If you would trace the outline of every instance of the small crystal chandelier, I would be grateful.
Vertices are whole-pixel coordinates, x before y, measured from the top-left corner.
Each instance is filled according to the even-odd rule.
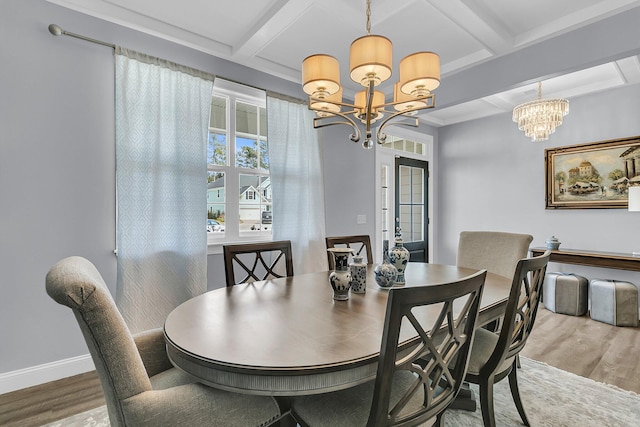
[[[531,138],[532,142],[548,140],[550,134],[554,133],[557,127],[563,123],[563,117],[569,113],[569,102],[565,99],[541,99],[542,93],[541,86],[541,82],[538,82],[538,99],[516,106],[513,111],[513,121],[518,123],[518,128],[524,131],[526,136]]]
[[[419,110],[435,107],[435,99],[432,91],[440,85],[440,67],[439,56],[432,52],[418,52],[408,55],[399,63],[399,79],[394,86],[394,102],[385,103],[385,93],[373,89],[392,76],[392,42],[384,36],[370,34],[370,0],[366,0],[366,35],[352,42],[350,50],[350,76],[353,81],[362,85],[365,89],[356,93],[354,104],[342,103],[343,88],[340,83],[340,65],[335,57],[323,54],[312,55],[304,59],[302,65],[302,84],[304,92],[309,95],[309,109],[316,112],[313,125],[316,128],[339,124],[350,125],[353,129],[350,139],[354,142],[360,141],[360,130],[354,119],[358,120],[365,125],[366,134],[362,146],[368,149],[373,147],[371,125],[380,120],[376,138],[379,144],[384,143],[386,136],[382,131],[391,120],[400,116],[413,116]],[[419,119],[409,122],[395,122],[395,124],[418,127]],[[384,110],[392,105],[395,110]],[[350,111],[342,111],[342,107],[346,107]],[[338,117],[347,121],[332,119]]]

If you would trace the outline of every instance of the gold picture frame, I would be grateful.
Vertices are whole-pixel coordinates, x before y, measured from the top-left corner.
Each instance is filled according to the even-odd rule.
[[[640,185],[640,136],[631,137],[555,148],[545,150],[546,194],[546,209],[628,208],[627,188],[631,185]]]

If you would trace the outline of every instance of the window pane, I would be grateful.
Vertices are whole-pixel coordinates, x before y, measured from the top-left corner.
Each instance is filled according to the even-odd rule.
[[[400,208],[400,216],[399,214],[401,231],[403,240],[407,242],[412,241],[410,240],[411,232],[411,225],[412,219],[411,210],[412,210],[410,205],[402,205],[398,208]]]
[[[399,197],[400,203],[404,204],[411,203],[411,167],[401,165],[399,168]]]
[[[222,97],[214,96],[213,95],[212,100],[210,116],[210,122],[209,126],[216,129],[221,130],[226,130],[226,119],[227,99]]]
[[[405,152],[414,153],[415,149],[414,144],[414,142],[410,140],[406,140]]]
[[[268,231],[270,235],[272,220],[271,189],[269,177],[256,175],[240,174],[239,177],[240,186],[239,209],[239,228],[240,232],[249,232]]]
[[[236,136],[236,166],[239,167],[251,169],[257,169],[258,165],[258,157],[257,146],[258,148],[257,140],[248,138],[244,138]]]
[[[265,140],[260,140],[260,168],[268,170],[269,168],[268,144],[269,143]]]
[[[223,172],[210,172],[208,174],[207,197],[207,233],[223,233],[225,229],[225,208],[226,204],[225,189],[225,177]]]
[[[207,163],[214,165],[221,165],[223,166],[227,164],[227,157],[226,134],[224,134],[213,132],[209,132],[208,140],[207,155]]]
[[[411,241],[415,242],[424,240],[423,233],[424,220],[423,211],[423,207],[420,205],[414,205],[412,211],[412,231],[411,235],[412,237]]]
[[[267,123],[266,112],[266,108],[261,107],[259,108],[260,120],[260,133],[259,131],[260,136],[266,137],[267,135]]]
[[[236,132],[245,133],[254,135],[258,135],[258,108],[259,107],[239,102],[236,102]]]
[[[423,185],[423,168],[412,168],[412,181],[411,185],[412,189],[412,204],[423,204],[423,196],[424,192]]]

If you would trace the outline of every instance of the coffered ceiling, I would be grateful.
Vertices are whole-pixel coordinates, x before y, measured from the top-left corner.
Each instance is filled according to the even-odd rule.
[[[339,58],[346,97],[351,97],[360,88],[348,78],[348,56],[350,42],[366,33],[365,0],[47,0],[52,3],[166,39],[295,82],[300,82],[302,58],[315,53],[326,53]],[[385,35],[394,42],[394,72],[401,58],[415,51],[434,51],[440,55],[443,85],[447,77],[486,62],[625,12],[640,6],[638,0],[372,0],[371,11],[372,33]],[[569,98],[622,85],[640,83],[640,62],[637,56],[633,56],[543,81],[543,96]],[[441,126],[511,110],[514,105],[535,99],[538,87],[532,82],[524,82],[520,86],[497,92],[488,96],[430,111],[421,118],[431,124]],[[382,88],[390,98],[392,83]]]

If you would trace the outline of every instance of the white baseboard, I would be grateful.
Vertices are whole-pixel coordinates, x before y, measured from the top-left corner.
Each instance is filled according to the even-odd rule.
[[[89,354],[84,355],[40,365],[5,373],[0,374],[0,394],[6,393],[76,375],[90,371],[96,368]]]

